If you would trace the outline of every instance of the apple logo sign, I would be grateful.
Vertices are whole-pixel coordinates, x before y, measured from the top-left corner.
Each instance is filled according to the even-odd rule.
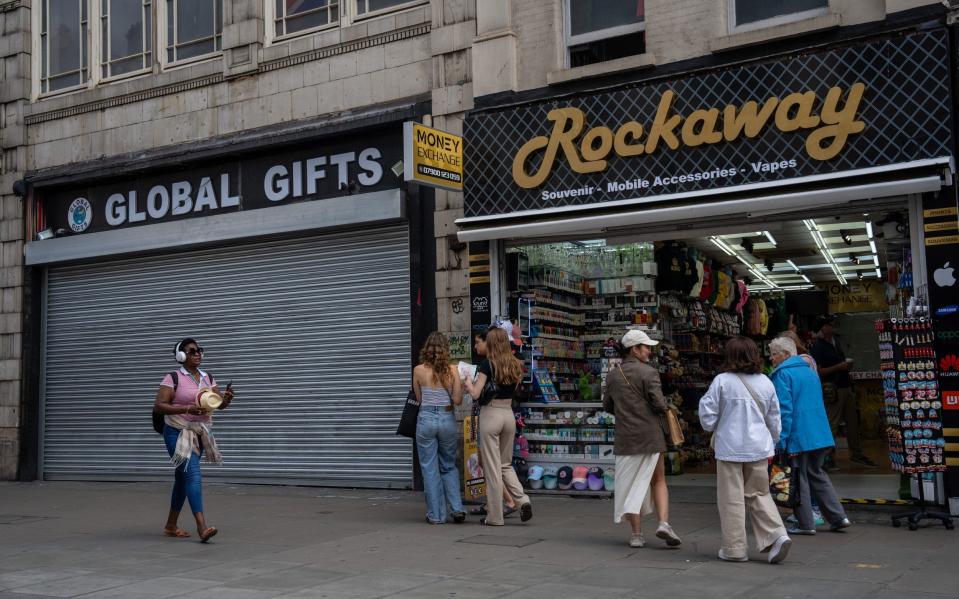
[[[955,284],[957,279],[954,274],[955,268],[950,267],[950,262],[946,262],[942,267],[934,271],[934,282],[940,287],[949,287]]]

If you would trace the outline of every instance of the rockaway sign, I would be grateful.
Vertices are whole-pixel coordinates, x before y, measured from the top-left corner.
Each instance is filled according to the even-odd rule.
[[[471,112],[464,123],[465,215],[460,224],[491,218],[509,218],[553,211],[664,201],[678,197],[700,197],[703,202],[721,192],[840,178],[948,162],[952,149],[948,39],[943,31],[930,31],[760,62],[593,93],[569,94],[535,102]]]

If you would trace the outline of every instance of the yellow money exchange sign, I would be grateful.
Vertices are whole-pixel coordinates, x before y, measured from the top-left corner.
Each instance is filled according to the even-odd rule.
[[[404,127],[404,180],[435,187],[458,191],[463,191],[463,142],[462,137],[412,122],[405,122]]]

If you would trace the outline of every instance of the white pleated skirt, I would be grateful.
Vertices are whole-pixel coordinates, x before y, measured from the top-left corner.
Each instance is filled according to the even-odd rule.
[[[638,514],[645,516],[654,513],[655,507],[651,492],[650,483],[659,460],[659,453],[618,456],[615,459],[615,502],[614,523],[621,523],[624,514]]]

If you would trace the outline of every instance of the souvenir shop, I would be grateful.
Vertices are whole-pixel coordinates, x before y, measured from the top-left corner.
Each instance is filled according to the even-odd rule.
[[[808,346],[828,315],[847,360],[859,415],[840,426],[835,460],[841,472],[858,474],[939,473],[959,464],[947,437],[957,429],[936,383],[912,409],[889,383],[882,376],[941,379],[942,393],[949,397],[959,365],[935,360],[936,351],[952,351],[936,333],[954,327],[956,287],[948,257],[958,246],[947,43],[945,32],[926,32],[654,82],[471,113],[465,127],[467,181],[459,237],[469,243],[473,324],[477,331],[497,317],[508,317],[522,338],[528,378],[517,411],[522,426],[518,450],[530,466],[529,486],[534,490],[596,494],[614,489],[614,417],[601,408],[606,375],[620,358],[614,345],[629,328],[641,328],[660,343],[653,355],[668,399],[681,415],[687,442],[666,458],[670,474],[715,472],[710,448],[697,416],[698,401],[721,368],[724,341],[739,334],[753,338],[765,354],[772,337],[793,329]],[[927,346],[892,358],[886,332],[919,329]]]

